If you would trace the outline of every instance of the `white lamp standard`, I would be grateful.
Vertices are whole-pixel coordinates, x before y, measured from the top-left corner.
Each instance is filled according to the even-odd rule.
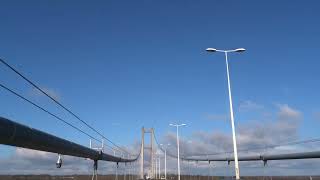
[[[231,89],[229,73],[228,57],[228,53],[233,52],[244,52],[245,50],[244,48],[240,48],[232,50],[220,50],[213,48],[207,48],[206,51],[211,52],[222,52],[226,55],[225,56],[226,65],[227,73],[228,88],[229,98],[230,114],[232,130],[233,144],[234,152],[235,168],[236,178],[237,180],[240,179],[240,173],[238,161],[237,148],[236,138],[235,131],[234,119],[233,110],[232,100]]]
[[[178,131],[180,130],[178,130],[180,126],[184,126],[187,124],[169,124],[170,126],[174,126],[176,127],[177,137],[177,152],[178,158],[177,156],[178,170],[178,180],[180,180],[180,158],[179,143],[179,138]]]
[[[167,160],[166,159],[167,159],[166,155],[167,147],[169,146],[170,146],[169,142],[167,145],[168,146],[164,148],[164,150],[165,154],[164,152],[165,157],[165,163],[164,161],[165,165],[164,164],[165,167],[165,179],[167,179]],[[160,146],[163,146],[163,144],[160,144]]]
[[[157,157],[154,157],[155,163],[155,179],[157,179],[158,174],[157,170],[158,172],[158,169],[157,165],[158,165],[157,161]]]
[[[158,169],[159,173],[159,179],[161,179],[161,161],[160,152],[159,154],[159,166],[158,167],[159,171]]]
[[[157,151],[155,158],[156,168],[155,166],[156,172],[156,179],[160,179],[160,155]]]

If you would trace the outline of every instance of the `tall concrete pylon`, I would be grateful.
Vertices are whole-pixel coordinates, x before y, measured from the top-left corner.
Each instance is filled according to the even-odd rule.
[[[145,144],[144,140],[145,136],[146,133],[150,134],[150,145],[151,147],[147,149],[150,149],[150,167],[151,165],[148,175],[149,173],[150,178],[155,178],[155,169],[154,164],[155,166],[154,159],[154,138],[154,128],[146,129],[143,127],[142,126],[142,131],[141,147],[142,145],[141,150],[140,167],[140,178],[143,179],[144,179],[144,156]]]
[[[153,139],[154,135],[154,130],[152,127],[149,132],[150,133],[151,147],[150,151],[151,155],[150,161],[151,165],[151,169],[152,169],[151,173],[154,179],[156,177],[155,174],[155,167],[154,156],[155,158],[154,153],[155,153],[154,150],[154,143]]]
[[[142,131],[141,144],[141,151],[140,155],[141,153],[140,158],[141,156],[140,161],[140,179],[144,179],[144,127],[142,127]]]

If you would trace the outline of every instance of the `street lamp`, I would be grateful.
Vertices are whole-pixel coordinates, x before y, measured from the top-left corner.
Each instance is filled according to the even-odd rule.
[[[166,155],[167,147],[170,146],[169,142],[165,148],[164,146],[165,163],[164,167],[165,165],[165,179],[167,179],[167,162],[166,158],[167,160]],[[160,144],[160,146],[163,146],[163,144]]]
[[[159,179],[161,179],[161,161],[160,152],[159,154],[159,165],[158,169],[159,173]]]
[[[155,159],[156,167],[155,166],[156,172],[156,180],[157,178],[160,179],[161,173],[160,174],[161,169],[160,165],[161,166],[160,162],[161,160],[159,151],[158,153],[157,151]]]
[[[230,114],[232,130],[233,144],[234,152],[235,168],[236,178],[237,180],[240,179],[240,173],[238,161],[237,148],[236,138],[235,131],[234,119],[233,110],[232,99],[230,81],[229,72],[228,57],[228,53],[231,52],[243,52],[246,50],[243,48],[239,48],[232,50],[220,50],[213,48],[207,48],[206,51],[209,52],[222,52],[226,55],[225,56],[226,65],[227,73],[228,88],[229,98]]]
[[[169,124],[170,126],[174,126],[176,127],[177,139],[177,152],[178,158],[177,156],[178,170],[178,180],[180,180],[180,158],[179,143],[179,138],[178,131],[180,130],[178,130],[180,126],[184,126],[187,124]]]
[[[157,179],[158,174],[157,170],[158,172],[158,168],[157,165],[158,167],[157,157],[154,157],[155,165],[154,169],[155,167],[155,179]]]

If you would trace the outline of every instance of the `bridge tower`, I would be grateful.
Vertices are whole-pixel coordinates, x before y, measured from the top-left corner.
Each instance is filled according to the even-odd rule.
[[[154,147],[154,128],[151,128],[147,129],[143,127],[142,128],[142,132],[141,147],[142,145],[141,150],[140,167],[140,178],[143,179],[144,179],[144,151],[145,149],[149,149],[150,151],[150,168],[148,173],[150,177],[151,178],[155,178],[155,171],[154,164],[155,166],[154,159],[154,152],[155,154]],[[150,147],[145,147],[145,134],[150,134]]]

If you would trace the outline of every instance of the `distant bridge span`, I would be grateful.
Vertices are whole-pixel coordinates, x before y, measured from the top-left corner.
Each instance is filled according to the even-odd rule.
[[[286,160],[305,159],[316,159],[320,158],[320,151],[311,151],[309,152],[294,153],[280,154],[260,155],[245,156],[241,156],[237,159],[240,161],[262,161],[266,164],[267,161],[272,160]],[[234,161],[234,157],[229,157],[203,158],[198,158],[190,156],[188,157],[184,156],[179,159],[186,161],[205,162],[226,162],[231,163],[229,162]],[[177,156],[173,155],[172,154],[167,152],[167,155],[174,158],[177,158]],[[164,148],[163,150],[159,145],[161,151],[164,152]],[[156,142],[158,143],[156,137],[154,137]]]
[[[313,159],[320,158],[320,151],[313,151],[311,152],[293,153],[283,154],[263,155],[244,156],[237,159],[240,161],[264,161],[265,163],[270,160],[285,160],[304,159]],[[223,161],[227,162],[234,161],[234,158],[232,157],[230,158],[198,158],[200,159],[194,158],[181,158],[182,160],[189,161],[205,161],[210,162],[219,161]]]

